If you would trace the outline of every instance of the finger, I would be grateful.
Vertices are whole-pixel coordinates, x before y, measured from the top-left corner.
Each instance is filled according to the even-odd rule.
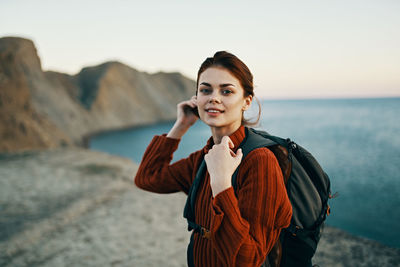
[[[222,144],[226,145],[230,148],[234,148],[234,144],[233,141],[228,137],[230,136],[223,136],[222,140],[221,141]]]
[[[179,107],[183,107],[191,103],[189,102],[191,101],[183,101],[178,104]]]
[[[231,149],[235,147],[235,146],[232,140],[228,137],[229,144],[228,142],[229,146],[230,149],[231,147]]]
[[[243,148],[239,148],[236,153],[236,156],[238,156],[242,157],[243,156],[242,149]]]
[[[236,157],[244,155],[242,154],[242,150],[240,147],[236,152],[236,153],[232,150],[230,148],[230,152],[231,156]]]
[[[189,100],[183,101],[178,104],[178,106],[183,106],[188,105],[193,108],[194,107],[198,106],[197,105],[196,99],[195,101],[193,98],[193,97]]]
[[[192,100],[190,101],[192,102],[190,102],[192,106],[193,107],[197,107],[197,102],[196,102]]]
[[[229,138],[229,146],[232,150],[235,146],[232,140]]]
[[[239,148],[236,153],[235,158],[235,159],[239,161],[239,164],[243,156],[242,150],[243,149]]]
[[[179,104],[184,107],[186,106],[190,106],[188,107],[194,108],[198,106],[194,103],[190,101],[192,100],[187,100],[189,101],[185,101]]]

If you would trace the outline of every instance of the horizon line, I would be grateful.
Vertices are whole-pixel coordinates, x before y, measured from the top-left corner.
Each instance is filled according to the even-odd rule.
[[[262,96],[264,97],[259,97],[259,100],[264,101],[280,101],[301,100],[347,100],[345,99],[352,100],[357,100],[378,99],[400,99],[400,93],[399,95],[395,95],[369,96],[325,96],[318,96],[312,97],[314,96],[300,97],[295,96],[293,97],[270,97]]]

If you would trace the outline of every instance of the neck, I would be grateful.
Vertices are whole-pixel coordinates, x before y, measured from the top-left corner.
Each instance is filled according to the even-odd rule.
[[[220,144],[223,137],[224,136],[229,136],[235,132],[241,125],[240,121],[239,124],[230,126],[231,127],[211,127],[211,130],[213,138],[214,144]]]

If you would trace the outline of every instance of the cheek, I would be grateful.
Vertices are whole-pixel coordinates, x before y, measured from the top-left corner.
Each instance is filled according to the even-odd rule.
[[[203,98],[199,97],[197,97],[197,106],[200,107],[204,107],[206,103],[206,99],[205,101],[204,96]]]
[[[236,100],[229,103],[229,109],[235,113],[241,113],[242,111],[242,106],[243,104],[241,100]]]

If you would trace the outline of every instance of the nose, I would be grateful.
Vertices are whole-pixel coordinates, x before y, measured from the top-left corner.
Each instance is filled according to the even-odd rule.
[[[217,103],[221,103],[220,97],[219,97],[218,93],[214,92],[214,93],[210,95],[209,102],[209,103],[213,103],[213,102]]]

